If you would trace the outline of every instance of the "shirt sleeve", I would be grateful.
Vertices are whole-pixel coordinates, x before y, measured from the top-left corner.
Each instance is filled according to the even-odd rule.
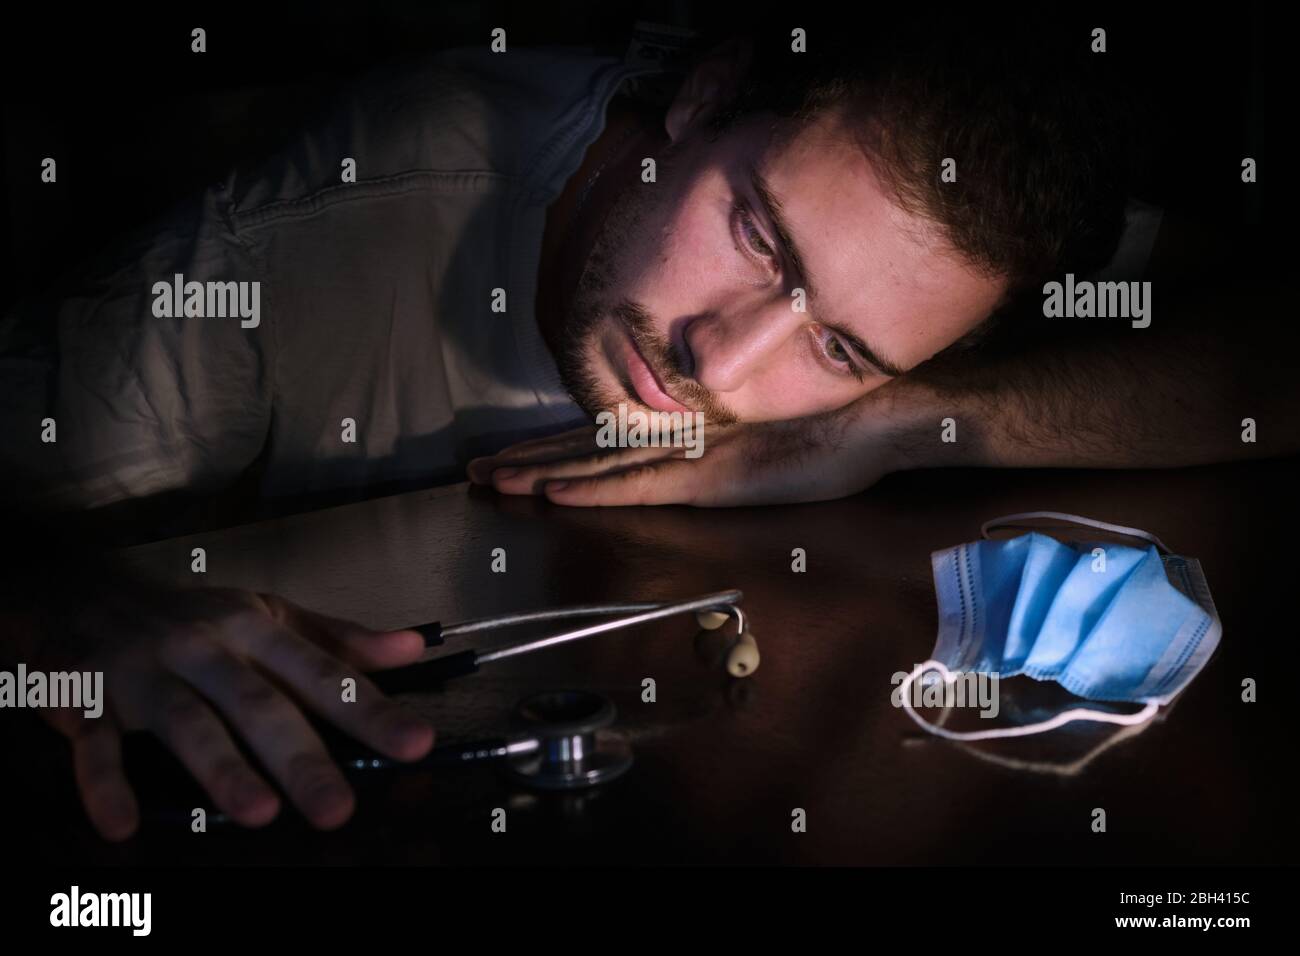
[[[228,283],[257,279],[253,256],[230,227],[224,201],[226,187],[219,184],[175,208],[169,215],[115,244],[108,253],[71,274],[49,292],[24,300],[0,321],[0,467],[7,500],[58,509],[92,508],[178,489],[216,490],[230,483],[255,460],[265,440],[270,421],[274,360],[271,325],[234,315],[159,315],[157,283]]]

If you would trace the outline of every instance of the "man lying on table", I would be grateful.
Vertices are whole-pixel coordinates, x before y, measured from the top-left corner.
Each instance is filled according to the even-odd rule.
[[[90,511],[182,490],[208,496],[253,478],[263,500],[460,479],[469,460],[532,435],[553,435],[473,463],[472,478],[568,504],[683,502],[708,505],[814,500],[860,491],[888,471],[934,465],[1167,467],[1294,450],[1298,433],[1273,365],[1286,351],[1239,334],[1225,341],[1221,327],[1264,300],[1133,292],[1134,316],[1042,320],[1044,281],[1138,280],[1160,217],[1127,195],[1128,134],[1106,94],[1105,58],[1059,56],[1045,35],[1025,36],[999,26],[1015,67],[961,29],[890,34],[843,57],[791,54],[788,35],[725,42],[698,59],[658,106],[652,69],[566,51],[452,51],[360,93],[327,125],[250,174],[238,172],[120,250],[72,292],[26,304],[0,323],[5,468],[14,497],[26,506]],[[424,646],[414,631],[376,632],[256,593],[210,590],[163,595],[113,584],[74,595],[12,596],[4,649],[14,661],[104,671],[109,706],[99,720],[51,710],[48,715],[72,741],[77,783],[92,823],[112,840],[134,833],[140,813],[120,760],[121,733],[148,729],[162,738],[230,818],[257,827],[277,816],[281,797],[235,748],[238,734],[313,825],[333,828],[351,816],[355,798],[300,708],[315,709],[385,755],[415,760],[433,746],[434,730],[361,681],[362,709],[338,706],[341,678],[417,660]],[[698,461],[673,448],[596,449],[591,429],[569,429],[621,404],[635,410],[702,413],[707,444]],[[241,282],[241,312],[206,313],[212,283]],[[1259,422],[1259,441],[1242,443],[1241,419]],[[1016,325],[1026,300],[1040,321]]]

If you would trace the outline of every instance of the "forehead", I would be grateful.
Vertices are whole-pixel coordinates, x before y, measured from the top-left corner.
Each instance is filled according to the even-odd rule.
[[[1004,283],[978,275],[955,251],[938,226],[924,217],[902,210],[842,112],[834,112],[798,126],[789,123],[769,129],[754,146],[753,161],[781,203],[783,216],[800,250],[818,299],[816,320],[847,327],[872,341],[886,357],[905,368],[921,361],[976,325],[993,309]]]

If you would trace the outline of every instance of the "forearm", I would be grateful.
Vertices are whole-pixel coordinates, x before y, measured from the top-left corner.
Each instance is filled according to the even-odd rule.
[[[1012,354],[966,357],[966,361],[904,377],[870,395],[856,414],[859,429],[877,434],[885,421],[895,469],[955,466],[1024,467],[1173,467],[1300,452],[1300,384],[1286,365],[1295,343],[1262,338],[1242,323],[1244,309],[1282,309],[1281,290],[1273,290],[1230,291],[1172,301],[1155,318],[1164,328],[1117,330],[1120,334],[1079,336],[1075,342],[1039,343]],[[1245,418],[1254,421],[1254,442],[1243,440]]]

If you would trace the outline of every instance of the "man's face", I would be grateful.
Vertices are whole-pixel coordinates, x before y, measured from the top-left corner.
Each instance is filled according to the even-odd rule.
[[[1005,288],[1004,280],[980,277],[944,242],[938,228],[897,208],[838,114],[829,114],[787,137],[792,128],[770,115],[747,118],[714,139],[698,124],[680,131],[657,161],[657,182],[632,181],[613,204],[582,273],[566,323],[560,365],[566,384],[590,414],[622,403],[663,411],[700,410],[711,424],[791,419],[839,408],[922,362],[979,325],[993,311]]]

